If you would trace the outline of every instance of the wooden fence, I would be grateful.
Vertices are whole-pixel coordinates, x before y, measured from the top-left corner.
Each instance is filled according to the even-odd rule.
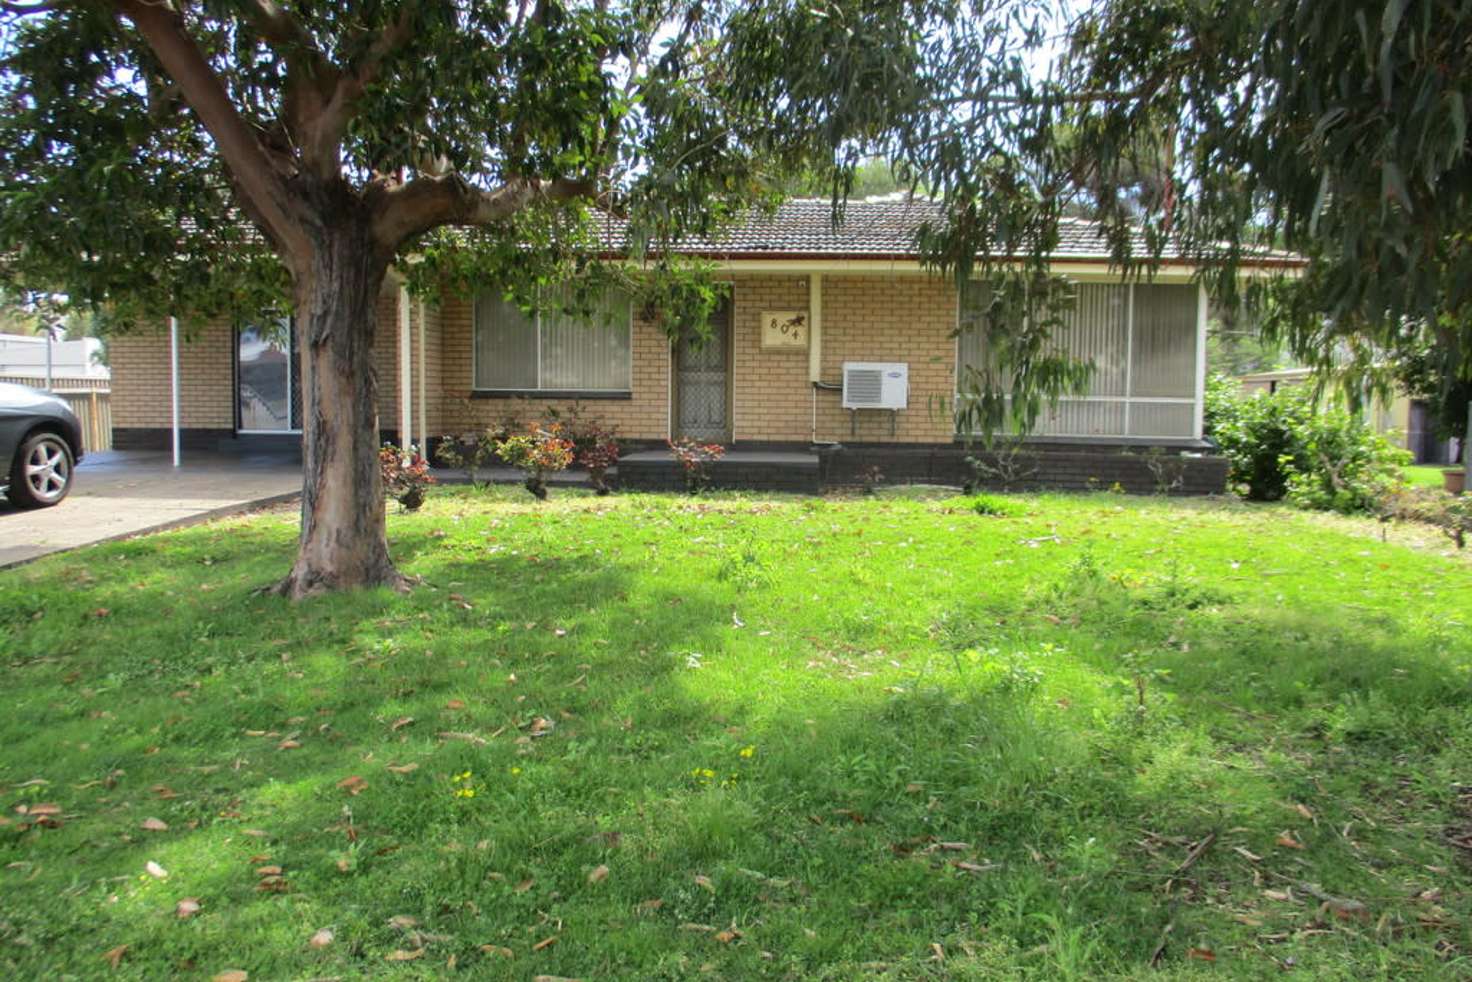
[[[87,452],[112,449],[112,418],[110,400],[110,379],[86,378],[54,378],[52,392],[66,402],[78,419],[82,429],[84,447]],[[45,388],[45,378],[25,376],[0,376],[0,382],[11,382],[38,388]]]

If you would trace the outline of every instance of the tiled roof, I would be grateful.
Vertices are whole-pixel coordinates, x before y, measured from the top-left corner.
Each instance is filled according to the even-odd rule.
[[[829,200],[799,199],[785,202],[771,215],[756,213],[727,229],[720,237],[685,239],[676,245],[676,252],[718,259],[800,258],[917,259],[915,233],[926,220],[939,225],[942,215],[940,203],[921,199],[896,199],[849,201],[841,225],[835,230]],[[1056,259],[1108,262],[1112,253],[1098,223],[1067,217],[1059,223],[1060,245],[1053,255]],[[611,219],[605,229],[605,243],[612,252],[623,247],[623,224]],[[1286,252],[1263,252],[1256,258],[1264,264],[1297,264],[1299,258]],[[1142,234],[1133,235],[1132,252],[1138,257],[1150,253]],[[1168,246],[1160,258],[1166,261],[1182,259],[1180,252]]]

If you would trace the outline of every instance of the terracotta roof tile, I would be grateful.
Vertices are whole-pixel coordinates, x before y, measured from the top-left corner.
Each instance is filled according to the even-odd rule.
[[[848,202],[842,224],[835,230],[829,200],[799,199],[785,202],[771,216],[754,212],[745,220],[734,225],[719,237],[686,239],[675,246],[678,253],[716,258],[816,258],[891,259],[916,258],[915,233],[925,221],[939,222],[942,214],[940,203],[919,199],[892,199]],[[1060,224],[1060,243],[1055,258],[1107,262],[1111,251],[1098,223],[1066,217]],[[611,252],[624,246],[623,223],[610,218],[603,239]],[[1300,260],[1291,253],[1264,250],[1257,257],[1267,264],[1297,264]],[[1136,232],[1131,246],[1136,256],[1148,253],[1143,235]],[[1166,261],[1183,258],[1178,250],[1168,247],[1161,258]]]

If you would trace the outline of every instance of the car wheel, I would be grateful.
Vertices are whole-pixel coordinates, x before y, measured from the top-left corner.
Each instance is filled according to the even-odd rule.
[[[15,506],[22,508],[36,508],[57,505],[68,493],[73,482],[74,462],[72,451],[65,440],[53,433],[43,432],[31,436],[23,442],[13,463],[7,495]]]

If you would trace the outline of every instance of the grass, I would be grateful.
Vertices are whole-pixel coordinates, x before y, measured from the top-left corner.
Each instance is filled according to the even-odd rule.
[[[1404,468],[1404,473],[1407,483],[1414,487],[1430,487],[1439,488],[1443,487],[1443,471],[1456,465],[1412,465]]]
[[[280,511],[47,558],[0,578],[0,655],[8,710],[0,720],[0,967],[8,977],[206,978],[236,968],[256,979],[325,977],[670,979],[725,978],[1468,977],[1472,895],[1471,840],[1472,566],[1462,557],[1377,540],[1372,523],[1324,522],[1279,508],[1099,495],[974,500],[888,493],[869,499],[582,497],[563,491],[541,507],[516,490],[440,492],[419,515],[390,518],[394,555],[425,583],[408,597],[376,592],[293,605],[251,593],[289,565],[295,522]]]

